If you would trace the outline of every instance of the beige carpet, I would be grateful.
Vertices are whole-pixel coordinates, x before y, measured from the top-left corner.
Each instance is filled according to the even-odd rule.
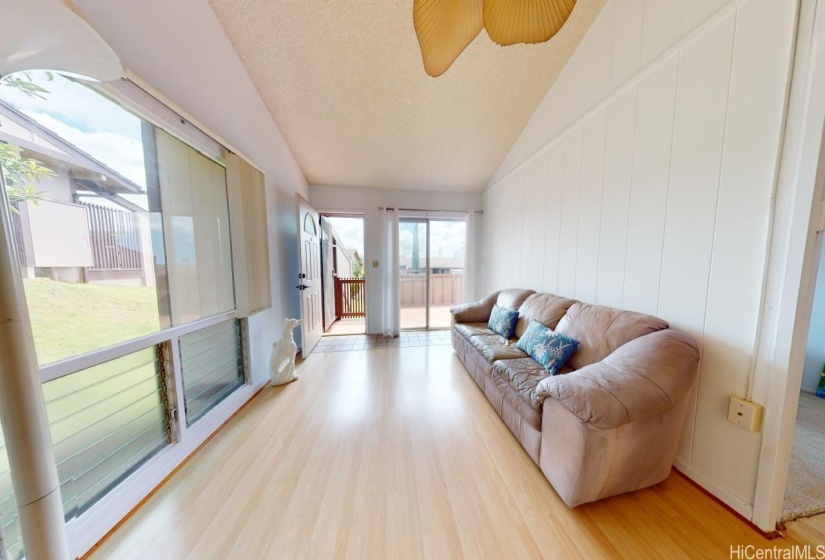
[[[785,521],[811,516],[825,511],[825,399],[803,392],[800,397],[789,476],[781,519]]]

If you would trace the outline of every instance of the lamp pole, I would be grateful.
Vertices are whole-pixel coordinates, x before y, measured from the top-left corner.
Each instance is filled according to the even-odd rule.
[[[22,535],[26,556],[30,560],[69,560],[69,553],[57,467],[54,455],[29,316],[14,243],[11,220],[11,210],[2,173],[0,168],[0,243],[3,253],[0,257],[0,420],[7,449],[12,481],[18,507]]]

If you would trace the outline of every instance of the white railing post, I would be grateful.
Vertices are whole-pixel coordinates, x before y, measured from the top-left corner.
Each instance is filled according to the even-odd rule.
[[[0,420],[6,444],[13,486],[17,502],[23,542],[27,557],[31,559],[67,560],[69,556],[60,486],[27,306],[11,226],[11,211],[2,175],[0,170],[0,247],[4,248],[0,261]]]

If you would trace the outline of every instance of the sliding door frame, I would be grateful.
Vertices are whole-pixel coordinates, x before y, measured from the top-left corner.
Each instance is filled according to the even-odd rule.
[[[425,300],[424,304],[425,312],[425,322],[422,330],[429,330],[430,298],[429,292],[430,288],[430,219],[426,217],[399,217],[399,235],[401,225],[405,223],[418,224],[424,224],[426,229],[425,242]],[[401,294],[399,293],[398,301],[399,311],[399,317],[401,312]],[[409,328],[403,328],[400,330],[421,330],[421,327],[411,327]],[[399,236],[399,244],[400,242],[400,234]]]
[[[424,330],[431,331],[431,293],[430,291],[432,270],[431,263],[431,248],[432,222],[454,222],[458,223],[465,222],[466,218],[448,217],[410,216],[412,217],[399,217],[399,230],[402,223],[422,223],[426,225],[426,232],[425,241],[426,253],[425,264],[426,268],[425,275],[426,280],[425,285],[425,323]],[[401,330],[421,330],[417,326]],[[467,257],[465,253],[464,260],[464,268],[466,274],[466,261]],[[399,315],[400,313],[401,299],[399,293]],[[465,234],[465,244],[466,242],[466,232]]]

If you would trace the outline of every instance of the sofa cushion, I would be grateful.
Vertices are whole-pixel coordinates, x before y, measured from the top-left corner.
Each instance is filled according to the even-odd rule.
[[[505,308],[495,305],[492,310],[488,323],[488,327],[493,331],[506,339],[510,339],[514,336],[519,314],[517,310]]]
[[[503,378],[513,387],[518,395],[535,410],[539,410],[541,404],[536,388],[540,381],[549,376],[547,371],[533,359],[528,357],[519,359],[505,360],[496,363],[493,368],[494,374]]]
[[[540,399],[551,398],[559,402],[582,421],[600,429],[610,429],[666,412],[689,393],[698,372],[699,352],[695,342],[689,336],[671,329],[665,329],[630,341],[602,360],[567,375],[544,378],[535,389]]]
[[[558,323],[568,310],[576,301],[551,294],[543,293],[535,293],[528,297],[519,309],[519,319],[516,328],[516,337],[521,338],[528,327],[531,321],[535,320],[551,329],[556,329]]]
[[[487,323],[457,323],[455,326],[455,330],[463,336],[468,339],[472,336],[481,335],[494,335],[495,333],[487,327]]]
[[[496,302],[498,306],[514,310],[518,310],[530,295],[536,293],[532,290],[522,289],[506,289],[499,292]]]
[[[668,328],[668,323],[653,316],[601,306],[591,305],[578,302],[570,307],[567,313],[559,322],[556,330],[580,342],[579,349],[569,358],[568,365],[575,370],[602,360],[617,348],[630,341],[647,334]]]
[[[549,377],[548,372],[534,360],[529,358],[501,360],[494,364],[490,379],[503,395],[525,420],[530,425],[541,431],[542,402],[544,399],[537,396],[537,387],[541,380]],[[570,372],[569,368],[562,368],[562,373]]]
[[[498,334],[492,335],[480,335],[472,336],[469,340],[471,345],[477,349],[488,363],[492,363],[495,361],[529,357],[526,353],[516,348],[514,344],[507,345],[508,341]]]
[[[525,333],[516,343],[516,347],[526,352],[551,375],[556,374],[579,346],[579,342],[562,333],[556,332],[536,321],[532,321]]]
[[[454,323],[463,323],[486,322],[488,319],[493,306],[497,300],[500,292],[496,292],[476,302],[465,303],[451,308],[450,311]]]

